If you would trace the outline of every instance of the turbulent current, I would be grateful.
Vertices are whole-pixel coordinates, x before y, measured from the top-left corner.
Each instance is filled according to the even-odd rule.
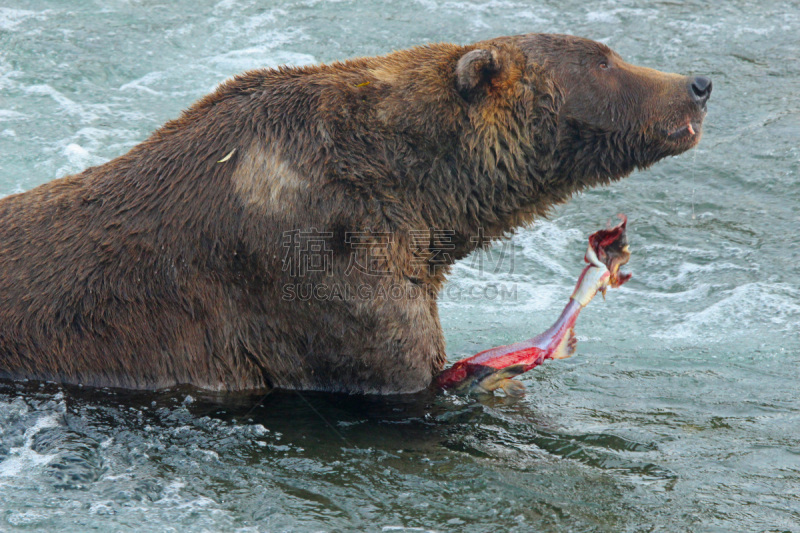
[[[187,388],[143,395],[33,383],[0,382],[0,531],[775,531],[800,531],[800,9],[794,2],[545,1],[271,2],[3,0],[0,6],[0,196],[15,193],[119,156],[226,78],[248,68],[306,64],[377,54],[437,40],[465,43],[500,35],[533,32],[571,33],[606,42],[632,64],[713,78],[714,90],[700,147],[609,187],[586,192],[487,254],[475,254],[457,265],[440,305],[451,361],[494,346],[522,340],[542,331],[557,317],[581,268],[586,237],[619,212],[628,214],[634,279],[588,306],[578,322],[578,355],[546,364],[523,377],[528,395],[517,401],[441,397],[371,398],[278,392],[265,397],[220,397]]]

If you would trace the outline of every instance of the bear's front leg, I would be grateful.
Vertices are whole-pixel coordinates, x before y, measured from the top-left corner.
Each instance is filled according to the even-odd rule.
[[[362,375],[357,377],[363,392],[389,394],[417,392],[427,388],[446,361],[444,336],[439,319],[435,293],[429,293],[420,286],[406,279],[400,281],[388,277],[371,286],[372,292],[368,298],[353,303],[353,313],[365,328],[361,332],[373,341],[364,344],[364,338],[352,340],[363,348],[358,358],[365,362]]]

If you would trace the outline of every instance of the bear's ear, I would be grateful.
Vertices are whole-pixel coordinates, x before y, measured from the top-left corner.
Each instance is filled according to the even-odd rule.
[[[458,62],[456,69],[456,87],[460,94],[465,98],[476,89],[482,86],[496,76],[500,69],[499,63],[496,57],[496,53],[485,49],[475,49],[463,55]]]

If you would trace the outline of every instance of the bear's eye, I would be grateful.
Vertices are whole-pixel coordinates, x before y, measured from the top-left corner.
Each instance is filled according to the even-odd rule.
[[[599,63],[599,68],[605,70],[609,69],[609,63],[605,60],[604,60]]]

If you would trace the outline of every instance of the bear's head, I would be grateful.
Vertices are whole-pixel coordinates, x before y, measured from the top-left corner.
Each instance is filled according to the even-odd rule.
[[[679,154],[695,146],[699,141],[712,85],[709,78],[664,73],[653,69],[631,65],[603,43],[567,35],[528,34],[478,43],[460,58],[455,71],[455,87],[470,106],[494,110],[493,114],[528,129],[527,134],[531,142],[527,156],[530,172],[539,181],[552,185],[559,182],[562,195],[568,195],[575,191],[621,178],[637,168],[644,168],[667,156]],[[514,102],[507,113],[501,112],[498,102]]]

